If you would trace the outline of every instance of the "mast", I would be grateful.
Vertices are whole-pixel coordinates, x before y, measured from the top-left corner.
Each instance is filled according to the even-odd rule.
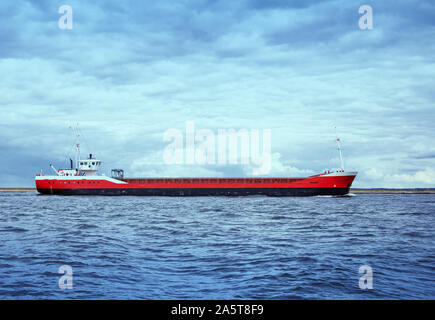
[[[79,167],[80,155],[80,136],[78,128],[78,123],[77,125],[77,142],[76,146],[77,152],[77,158],[76,165],[78,171],[80,167],[80,165]]]
[[[79,170],[80,150],[80,135],[78,126],[78,122],[77,125],[73,130],[75,131],[76,135],[76,142],[75,146],[76,152],[76,169]],[[72,129],[71,125],[70,128]]]
[[[343,163],[342,153],[341,149],[340,140],[337,135],[337,131],[335,126],[336,139],[335,140],[337,144],[337,147],[339,154],[340,161],[341,165],[341,169],[344,170],[344,161]]]
[[[79,167],[80,153],[80,145],[78,142],[76,145],[76,168],[78,171]]]

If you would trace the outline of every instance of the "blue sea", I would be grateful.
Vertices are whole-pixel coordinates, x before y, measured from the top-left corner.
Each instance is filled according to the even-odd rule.
[[[156,197],[44,196],[29,192],[0,192],[0,299],[435,299],[435,194],[388,195],[360,194],[349,197],[276,198],[270,197]],[[361,277],[369,275],[366,271],[359,273],[361,266],[372,271],[371,285],[361,289]]]

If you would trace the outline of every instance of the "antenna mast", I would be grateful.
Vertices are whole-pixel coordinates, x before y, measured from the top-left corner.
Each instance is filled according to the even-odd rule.
[[[343,163],[342,153],[341,149],[340,140],[337,135],[337,131],[335,126],[336,139],[335,140],[337,144],[337,147],[339,154],[340,161],[341,165],[341,169],[344,170],[344,161]]]
[[[80,151],[80,138],[79,127],[78,129],[79,124],[77,122],[77,125],[74,130],[76,134],[76,142],[75,146],[76,152],[76,167],[77,171],[79,169]]]

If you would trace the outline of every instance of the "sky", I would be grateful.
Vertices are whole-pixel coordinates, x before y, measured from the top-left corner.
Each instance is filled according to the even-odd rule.
[[[219,129],[271,130],[271,164],[268,176],[284,177],[305,176],[340,166],[335,140],[335,127],[340,138],[346,170],[359,171],[353,187],[435,187],[435,2],[414,0],[353,1],[347,0],[302,1],[262,0],[220,1],[216,0],[146,1],[7,1],[0,1],[0,165],[0,187],[25,187],[34,185],[34,176],[41,171],[50,173],[50,162],[58,168],[67,166],[76,138],[69,126],[79,126],[82,153],[92,153],[103,162],[102,172],[109,174],[111,168],[123,168],[128,177],[248,177],[253,175],[252,164],[167,164],[162,154],[169,143],[163,139],[167,129],[185,131],[187,123],[193,122],[196,129],[206,129],[217,134]],[[369,4],[373,10],[373,29],[360,30],[358,8]],[[72,29],[59,29],[59,8],[68,4],[73,10]]]

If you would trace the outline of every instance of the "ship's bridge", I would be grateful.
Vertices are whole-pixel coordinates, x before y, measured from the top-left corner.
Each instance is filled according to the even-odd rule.
[[[84,160],[79,160],[79,167],[80,175],[85,176],[92,176],[96,175],[97,171],[98,171],[101,164],[101,160],[96,160],[98,159],[93,158],[92,154],[90,154],[88,159]]]

